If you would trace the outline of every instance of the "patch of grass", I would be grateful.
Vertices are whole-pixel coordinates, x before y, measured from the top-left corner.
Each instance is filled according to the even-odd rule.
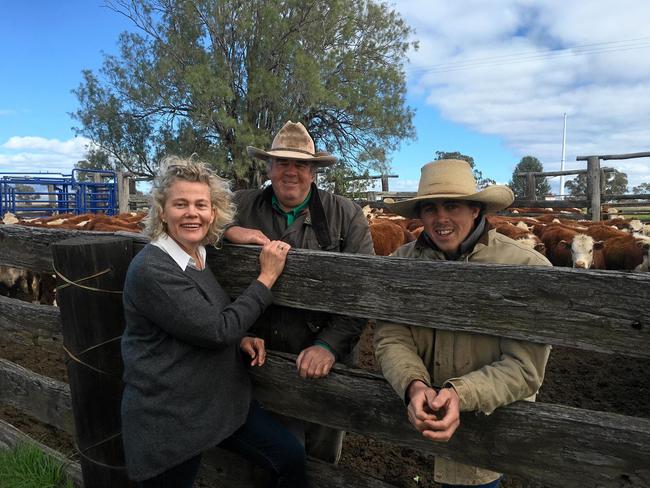
[[[0,450],[0,487],[5,488],[73,488],[73,484],[67,477],[60,462],[46,454],[35,446],[27,444],[22,444],[10,450]]]

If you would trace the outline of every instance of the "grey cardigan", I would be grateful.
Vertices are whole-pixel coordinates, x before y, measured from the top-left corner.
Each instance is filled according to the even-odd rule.
[[[216,445],[229,436],[245,422],[251,398],[251,384],[238,345],[248,329],[272,301],[272,293],[262,284],[256,280],[232,303],[209,269],[199,271],[188,267],[184,272],[165,251],[149,244],[132,260],[127,273],[123,298],[126,327],[121,344],[124,363],[124,390],[122,402],[122,429],[127,471],[132,480],[139,481],[150,478]]]

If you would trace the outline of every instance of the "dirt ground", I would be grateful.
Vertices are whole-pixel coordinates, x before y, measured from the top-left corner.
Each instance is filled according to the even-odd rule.
[[[640,360],[555,347],[552,353],[547,370],[546,379],[538,397],[539,401],[641,417],[650,417],[650,384],[647,372],[650,367],[650,360]],[[432,480],[433,458],[412,450],[396,448],[359,435],[348,434],[345,440],[341,464],[393,484],[398,487],[438,487]],[[45,349],[35,346],[25,346],[0,338],[0,356],[39,373],[66,382],[66,373],[62,354],[49,352]],[[54,428],[39,423],[12,408],[0,405],[0,417],[42,442],[72,458],[76,457],[70,437]],[[369,325],[361,338],[359,361],[361,368],[375,371],[375,362],[371,347],[373,327]],[[515,477],[507,477],[505,488],[530,488],[532,484]]]

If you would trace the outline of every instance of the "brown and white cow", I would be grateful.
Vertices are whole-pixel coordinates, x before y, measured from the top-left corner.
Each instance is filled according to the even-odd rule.
[[[375,254],[379,256],[388,256],[402,245],[406,243],[414,240],[413,235],[405,228],[391,221],[380,219],[374,219],[369,226],[374,248]]]
[[[590,236],[578,232],[561,225],[555,224],[546,227],[541,234],[540,238],[546,247],[546,255],[554,266],[559,266],[572,267],[584,269],[605,269],[605,263],[602,251],[603,244],[602,241],[596,241]]]
[[[534,234],[527,230],[519,226],[508,224],[502,224],[495,227],[497,232],[502,234],[522,244],[526,245],[539,252],[545,254],[546,249],[544,243]]]
[[[646,237],[636,237],[629,234],[621,236],[615,237],[605,240],[603,252],[607,269],[620,270],[650,271],[650,239]]]

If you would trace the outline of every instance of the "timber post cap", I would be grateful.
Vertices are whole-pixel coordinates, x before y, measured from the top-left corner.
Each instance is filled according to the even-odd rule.
[[[316,152],[314,142],[304,126],[300,122],[295,123],[288,120],[276,135],[272,143],[271,149],[267,151],[251,146],[247,146],[247,152],[250,157],[261,159],[267,161],[271,158],[282,158],[299,160],[308,162],[318,167],[324,167],[332,165],[336,162],[336,158],[327,152]]]
[[[466,161],[451,159],[442,159],[425,164],[421,169],[421,176],[416,197],[401,201],[385,202],[390,210],[400,215],[411,218],[419,217],[419,206],[426,202],[439,199],[450,200],[464,200],[478,202],[484,204],[487,212],[493,212],[505,209],[513,203],[514,195],[511,189],[504,185],[491,185],[479,191],[470,165]]]

